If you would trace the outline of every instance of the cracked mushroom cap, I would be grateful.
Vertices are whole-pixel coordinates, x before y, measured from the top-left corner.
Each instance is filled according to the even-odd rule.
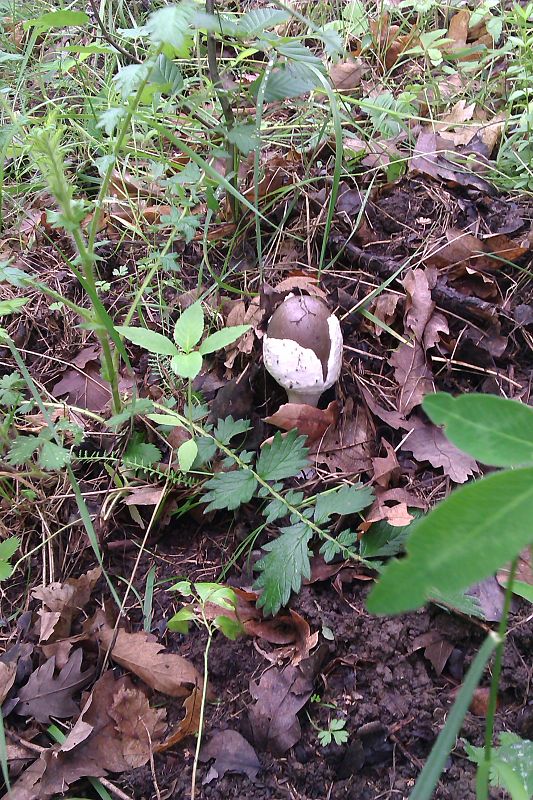
[[[263,341],[263,356],[266,369],[287,392],[289,401],[293,403],[305,403],[316,406],[322,393],[337,381],[341,370],[343,341],[339,321],[331,312],[325,302],[319,298],[310,296],[291,296],[280,304],[270,319]]]

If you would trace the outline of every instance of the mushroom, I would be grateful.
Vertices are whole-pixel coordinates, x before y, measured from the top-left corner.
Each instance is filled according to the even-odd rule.
[[[286,298],[275,311],[269,321],[263,341],[263,356],[265,368],[287,392],[289,402],[317,406],[320,396],[337,381],[341,370],[343,342],[339,321],[322,299],[312,296],[292,296]]]

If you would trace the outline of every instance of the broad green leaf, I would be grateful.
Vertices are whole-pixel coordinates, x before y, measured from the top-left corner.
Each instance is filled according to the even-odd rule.
[[[229,587],[215,583],[205,582],[199,582],[194,584],[194,588],[203,605],[209,602],[231,611],[234,610],[237,604],[237,596],[234,590]]]
[[[71,453],[65,448],[53,442],[49,441],[43,444],[39,454],[38,461],[39,465],[44,469],[51,470],[61,469],[71,462]]]
[[[364,3],[359,0],[352,0],[343,8],[342,15],[343,19],[347,25],[349,33],[353,36],[360,37],[369,31],[369,18]]]
[[[56,10],[58,11],[47,12],[36,18],[28,20],[23,23],[24,30],[28,30],[31,26],[37,28],[43,32],[57,28],[84,26],[90,22],[89,16],[85,13],[80,11],[64,10]]]
[[[130,326],[116,326],[116,331],[121,335],[134,344],[143,348],[154,354],[170,356],[174,356],[179,352],[170,339],[161,334],[146,328]]]
[[[287,604],[290,598],[291,591],[298,592],[301,586],[302,580],[311,576],[308,544],[314,532],[304,523],[298,523],[289,527],[283,528],[280,536],[274,540],[266,544],[263,549],[267,552],[254,567],[261,572],[253,586],[262,591],[256,605],[263,608],[265,614],[275,615],[281,607]]]
[[[297,430],[291,430],[284,439],[280,432],[276,432],[272,444],[263,446],[256,464],[256,472],[266,481],[282,480],[297,475],[299,471],[309,465],[307,456],[308,450],[304,445],[306,436],[299,436]]]
[[[315,522],[319,525],[325,523],[333,515],[347,515],[356,513],[361,511],[371,504],[374,498],[373,490],[369,487],[365,487],[360,483],[353,486],[343,486],[335,490],[322,493],[317,496],[314,515]]]
[[[39,446],[40,442],[39,437],[19,435],[11,445],[7,459],[8,463],[15,466],[27,463],[31,458]]]
[[[218,509],[232,510],[249,501],[252,497],[257,486],[256,478],[250,470],[237,470],[233,471],[216,473],[213,478],[205,483],[205,487],[209,490],[203,499],[208,503],[204,513]]]
[[[177,612],[167,623],[167,628],[172,631],[184,634],[188,633],[189,629],[189,622],[196,620],[197,616],[193,609],[189,607],[184,607]]]
[[[444,393],[439,393],[424,397],[423,408],[435,425],[445,425],[445,434],[455,446],[471,455],[484,464],[503,467],[524,465],[533,462],[533,409],[525,404],[493,395],[481,394],[465,394],[457,397]]]
[[[169,591],[175,591],[179,593],[184,596],[188,596],[192,594],[192,583],[187,580],[183,580],[174,584],[170,587]]]
[[[0,317],[12,314],[18,311],[28,302],[29,298],[22,298],[18,297],[16,298],[12,298],[8,300],[0,300]]]
[[[224,615],[219,615],[213,619],[213,623],[217,629],[219,629],[223,634],[227,638],[233,641],[246,632],[243,625],[236,619],[233,619]]]
[[[290,14],[283,10],[271,7],[255,8],[242,15],[236,26],[236,30],[237,34],[242,36],[251,37],[259,35],[268,28],[272,28],[290,19]]]
[[[360,543],[360,555],[365,559],[389,557],[395,555],[404,550],[405,542],[411,531],[411,527],[415,520],[408,525],[404,526],[392,526],[386,520],[382,520],[373,523],[368,531],[364,533]],[[421,510],[415,509],[409,509],[409,511],[416,519],[422,516]]]
[[[228,141],[236,145],[239,150],[246,156],[260,146],[260,139],[257,133],[256,125],[252,124],[241,123],[236,125],[228,131],[227,136]]]
[[[275,46],[276,50],[281,54],[293,61],[298,61],[311,64],[326,74],[322,61],[306,46],[297,40],[291,40]]]
[[[21,540],[17,537],[10,537],[0,542],[0,560],[5,561],[9,560],[14,554],[20,546]]]
[[[367,606],[372,613],[393,614],[413,610],[423,605],[435,592],[460,591],[489,576],[512,559],[526,546],[533,542],[533,529],[531,525],[533,510],[533,467],[494,474],[456,490],[424,518],[413,525],[413,531],[406,543],[407,558],[390,562],[384,569],[381,577],[369,596]]]
[[[239,325],[226,328],[209,335],[201,344],[198,351],[203,355],[211,353],[226,347],[234,342],[250,329],[251,325]]]
[[[529,602],[533,604],[533,587],[532,585],[522,581],[516,581],[516,579],[513,583],[513,593],[523,598]]]
[[[161,54],[158,59],[155,66],[150,75],[150,82],[161,87],[163,91],[171,97],[182,90],[184,83],[182,74],[177,65],[173,61],[163,54]]]
[[[113,80],[121,96],[122,100],[127,100],[148,77],[150,72],[150,65],[145,62],[140,64],[130,64],[120,68],[113,78]]]
[[[147,398],[136,398],[124,407],[122,411],[108,419],[106,423],[108,427],[119,427],[137,416],[144,414],[153,409],[153,404],[151,400]]]
[[[186,57],[190,40],[190,32],[189,27],[196,12],[196,6],[193,0],[181,0],[181,2],[161,8],[151,14],[142,30],[144,34],[148,35],[152,44],[157,45],[161,44],[170,46],[180,57]]]
[[[178,353],[174,355],[171,361],[171,367],[174,372],[181,377],[189,379],[193,379],[200,373],[202,366],[202,356],[197,350],[189,353]]]
[[[196,301],[184,310],[176,322],[173,335],[176,343],[181,349],[187,353],[199,342],[204,330],[204,318],[203,309],[200,301]]]
[[[188,472],[191,468],[195,460],[198,453],[198,448],[194,439],[189,439],[181,444],[178,449],[177,453],[180,469],[184,472]]]
[[[103,129],[108,136],[112,136],[115,130],[128,111],[124,107],[110,107],[100,114],[96,125],[97,129],[103,128]]]
[[[237,435],[247,432],[250,428],[251,423],[250,420],[244,419],[234,420],[232,416],[228,416],[224,420],[219,419],[214,432],[215,439],[225,445],[228,445],[232,438]]]
[[[265,102],[272,102],[278,100],[282,100],[302,95],[311,91],[319,85],[316,75],[310,71],[304,63],[296,62],[273,70],[268,79],[266,85],[264,98]]]

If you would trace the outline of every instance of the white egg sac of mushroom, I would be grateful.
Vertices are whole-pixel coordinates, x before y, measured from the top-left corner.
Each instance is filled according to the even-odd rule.
[[[266,334],[263,339],[263,356],[265,368],[287,392],[289,402],[317,406],[321,395],[337,381],[341,370],[343,342],[339,321],[322,299],[310,296],[289,296],[275,311],[269,321]]]

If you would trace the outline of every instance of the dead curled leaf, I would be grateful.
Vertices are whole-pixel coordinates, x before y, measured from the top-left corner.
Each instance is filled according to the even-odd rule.
[[[251,781],[255,781],[261,765],[254,749],[239,732],[228,729],[221,731],[215,732],[202,748],[199,761],[204,762],[214,759],[214,763],[210,768],[205,777],[203,783],[209,783],[216,778],[221,778],[227,773],[245,773]]]
[[[347,401],[337,425],[329,427],[323,437],[311,445],[309,452],[309,456],[315,463],[326,466],[333,472],[341,472],[347,475],[352,475],[367,471],[371,468],[371,460],[374,438],[374,433],[372,425],[365,408],[359,405],[354,409],[354,400],[350,397]]]
[[[433,666],[437,675],[440,676],[454,648],[453,644],[447,640],[439,630],[431,630],[415,638],[412,644],[411,652],[424,648],[424,655],[430,662]]]
[[[454,446],[447,438],[441,429],[436,426],[424,422],[419,418],[411,417],[409,422],[413,424],[412,432],[405,440],[402,449],[412,452],[417,461],[427,461],[435,468],[442,467],[444,474],[449,476],[456,483],[464,483],[470,476],[479,472],[477,462],[472,458]]]
[[[54,582],[44,587],[39,587],[32,592],[32,596],[42,602],[42,608],[39,613],[41,618],[40,641],[50,642],[69,636],[73,619],[84,607],[88,602],[93,589],[102,574],[102,570],[99,566],[83,574],[78,578],[67,579],[64,583]],[[56,620],[51,624],[52,619]]]
[[[144,765],[149,760],[153,747],[161,738],[165,728],[164,718],[167,712],[163,709],[151,709],[144,694],[134,686],[127,676],[115,681],[113,673],[110,669],[97,681],[85,702],[81,714],[62,745],[55,745],[44,750],[39,759],[32,764],[12,787],[8,800],[47,800],[52,797],[62,795],[71,784],[83,777],[102,777],[109,772],[121,772]]]
[[[529,251],[527,246],[519,245],[504,234],[495,235],[482,240],[470,233],[453,228],[446,230],[447,243],[436,245],[433,253],[429,253],[425,260],[428,265],[440,268],[446,268],[453,277],[461,276],[472,270],[493,272],[502,268],[506,261],[514,262]]]
[[[61,379],[56,383],[52,389],[53,396],[59,398],[66,396],[69,404],[97,412],[103,411],[111,399],[111,391],[109,383],[103,380],[100,374],[100,368],[99,364],[100,354],[97,346],[87,346],[71,361],[78,369],[69,369],[65,371]],[[132,387],[132,381],[128,378],[122,378],[119,384],[121,391],[126,391]]]
[[[431,130],[421,130],[416,143],[414,155],[409,164],[409,170],[421,173],[452,186],[459,186],[484,192],[488,195],[495,195],[495,190],[493,186],[472,171],[473,165],[458,153],[454,153],[454,146],[450,139],[444,138]],[[457,162],[452,160],[452,156],[456,158]]]
[[[363,72],[363,67],[360,59],[348,58],[347,60],[339,62],[331,67],[329,74],[330,79],[334,87],[339,91],[348,92],[356,88],[360,85]]]
[[[191,694],[184,700],[183,706],[186,714],[166,739],[154,748],[156,752],[162,752],[175,745],[188,736],[194,735],[198,732],[200,724],[201,706],[202,690],[199,688],[194,688]]]

